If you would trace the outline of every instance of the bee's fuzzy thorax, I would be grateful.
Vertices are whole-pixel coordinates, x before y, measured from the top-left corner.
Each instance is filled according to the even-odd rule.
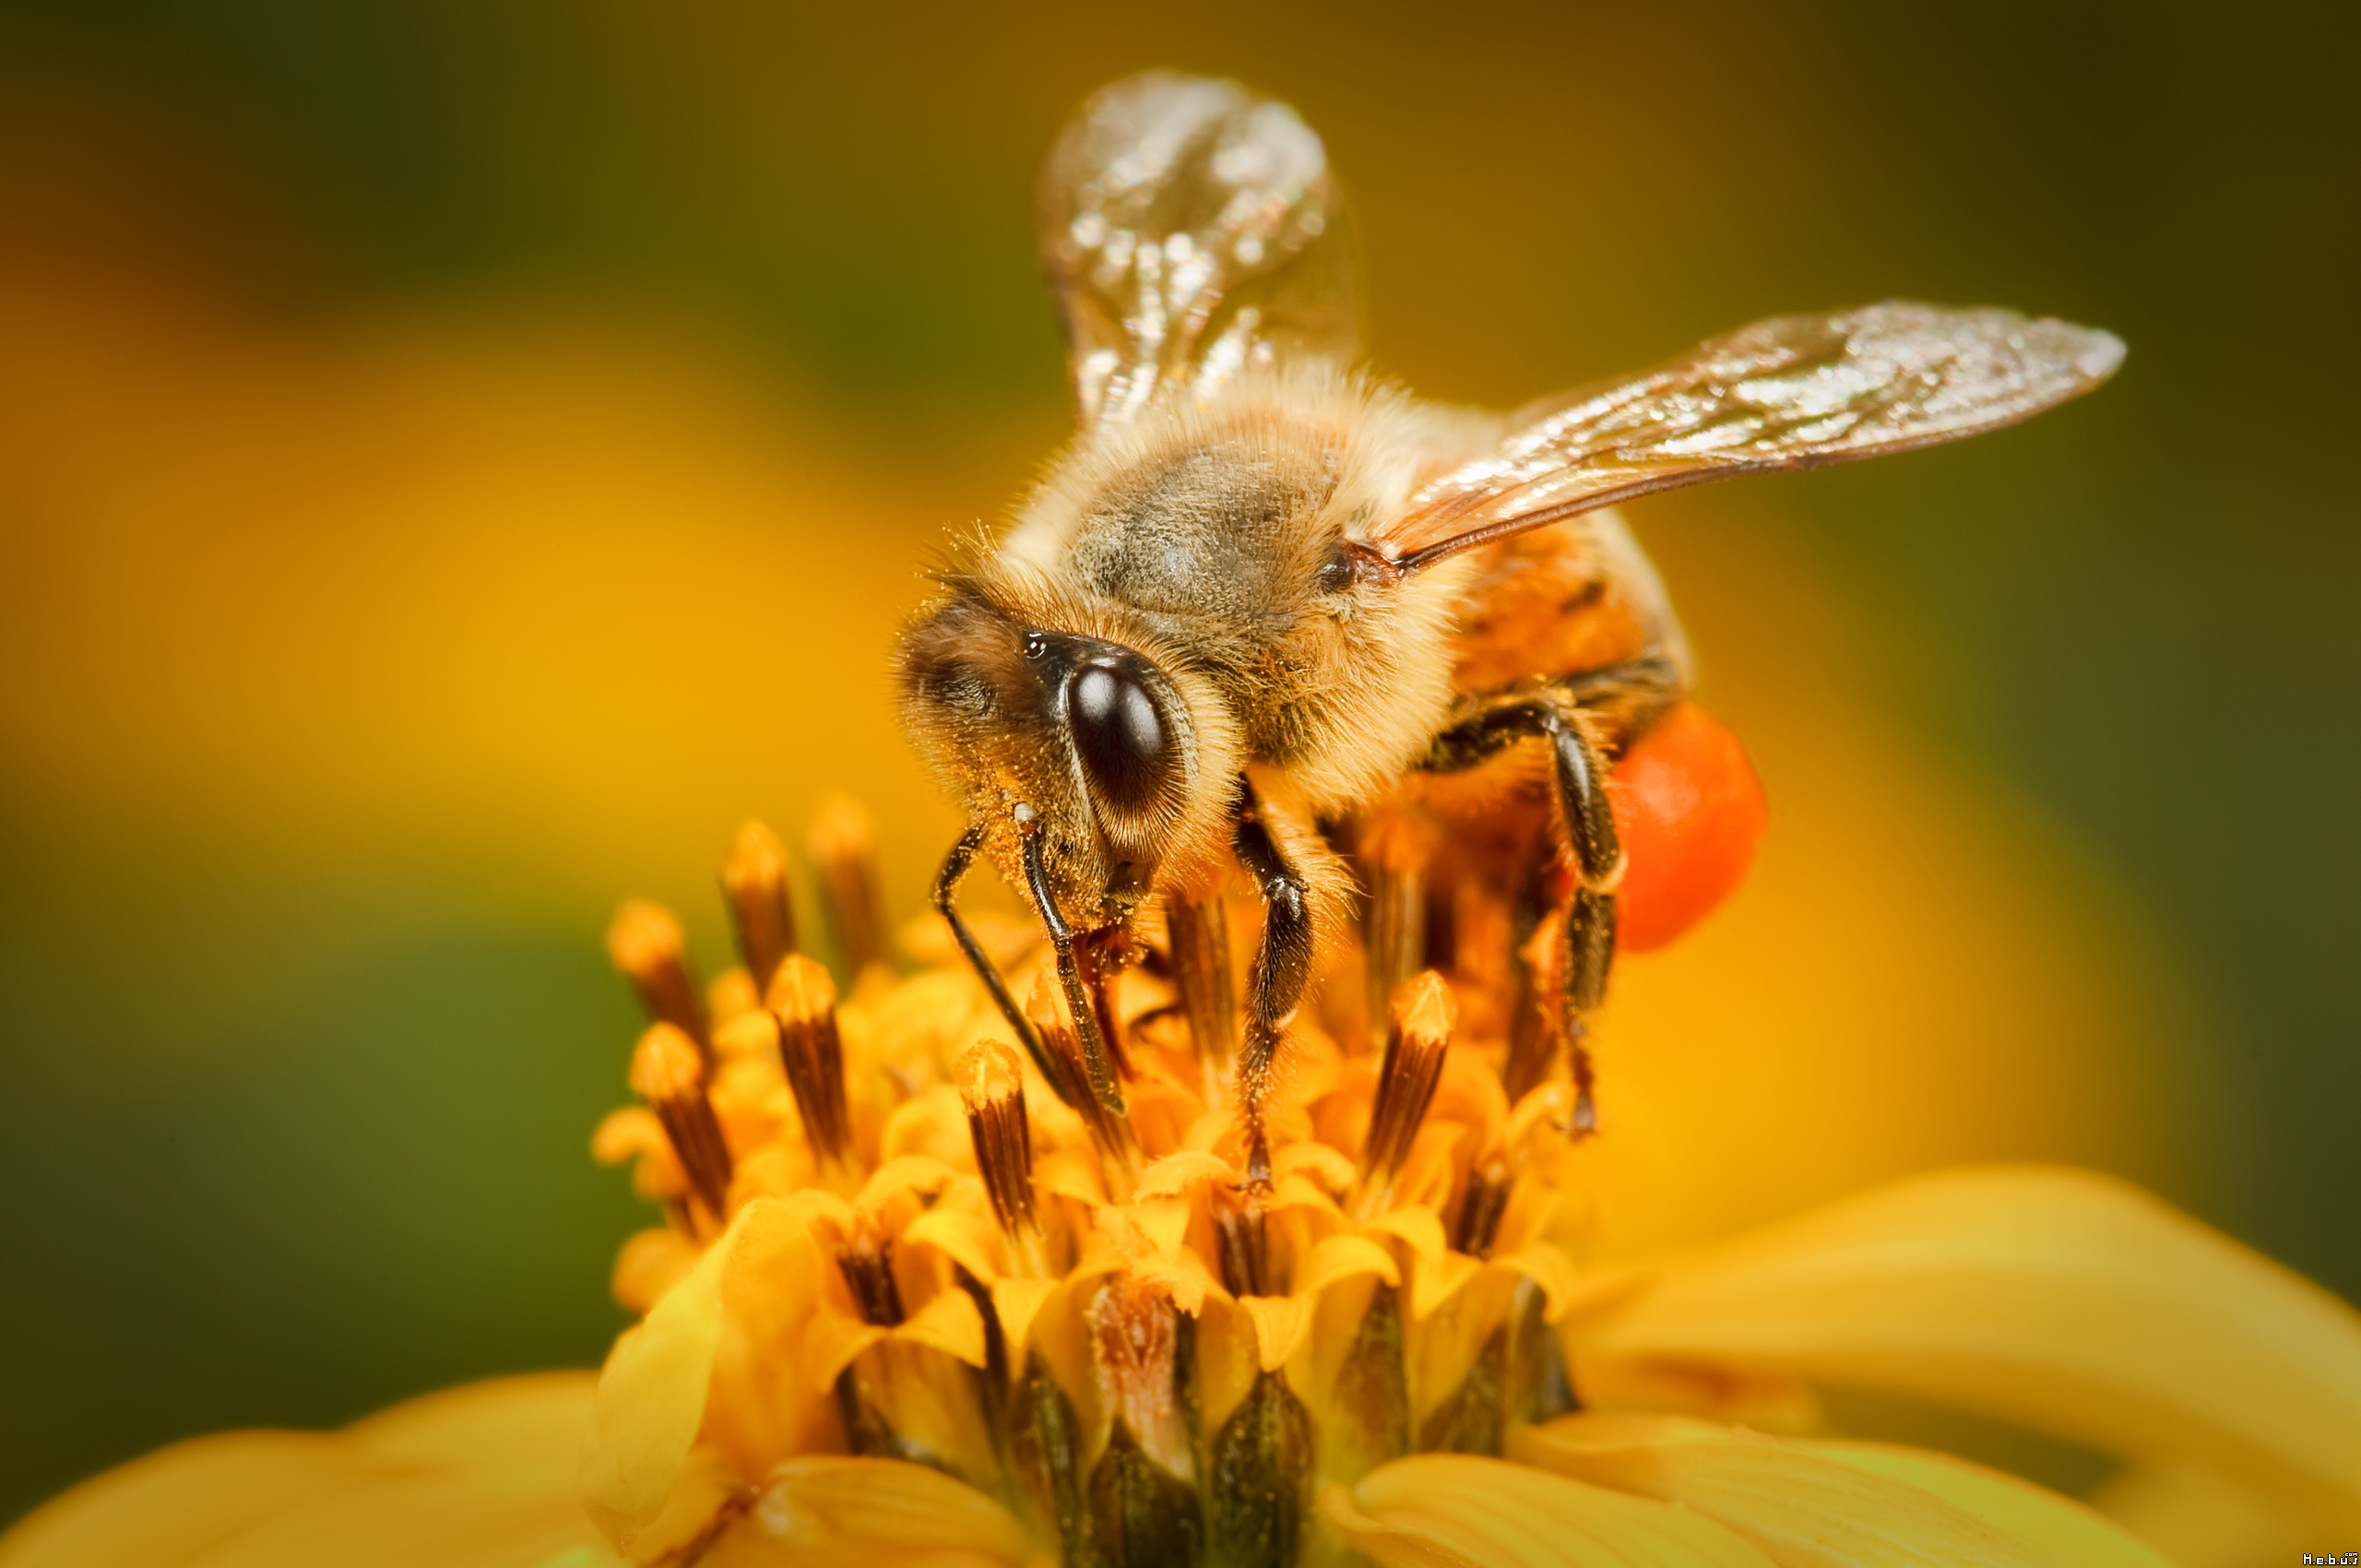
[[[1077,438],[1019,506],[1006,537],[977,574],[985,592],[1043,617],[1076,617],[1128,630],[1099,634],[1180,646],[1185,661],[1215,677],[1252,759],[1282,766],[1315,809],[1363,800],[1410,762],[1449,702],[1448,661],[1441,657],[1453,627],[1458,573],[1440,571],[1414,585],[1366,585],[1322,592],[1320,571],[1340,540],[1368,544],[1423,480],[1489,434],[1487,421],[1420,403],[1374,379],[1318,362],[1247,375],[1213,400],[1165,399],[1131,422],[1098,426]]]

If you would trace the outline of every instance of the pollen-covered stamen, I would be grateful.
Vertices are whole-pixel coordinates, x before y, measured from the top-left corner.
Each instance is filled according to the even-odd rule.
[[[644,1032],[635,1051],[629,1074],[632,1089],[647,1102],[661,1125],[689,1182],[692,1195],[718,1228],[727,1215],[727,1194],[733,1171],[731,1157],[706,1091],[705,1064],[693,1039],[671,1023],[658,1022]]]
[[[693,1041],[701,1058],[711,1063],[711,1044],[706,1010],[686,958],[683,932],[677,918],[662,905],[633,898],[621,906],[607,930],[606,944],[611,960],[632,983],[649,1018],[676,1027]]]
[[[1125,1563],[1199,1562],[1202,1550],[1202,1509],[1196,1491],[1196,1446],[1185,1392],[1194,1381],[1187,1334],[1169,1296],[1121,1276],[1104,1284],[1088,1309],[1092,1356],[1099,1396],[1111,1420],[1108,1444],[1091,1476],[1088,1488],[1094,1540],[1100,1561]]]
[[[797,949],[797,926],[785,846],[767,826],[751,818],[740,827],[721,873],[739,953],[750,973],[757,997],[765,993],[780,963]]]
[[[1047,1274],[1031,1178],[1031,1144],[1019,1063],[1013,1053],[994,1041],[979,1041],[958,1063],[958,1085],[967,1121],[979,1173],[1019,1275],[1036,1279]]]
[[[1358,857],[1370,889],[1364,921],[1370,1046],[1375,1047],[1387,1024],[1391,1004],[1398,989],[1418,972],[1425,961],[1427,865],[1433,850],[1430,836],[1415,819],[1400,810],[1376,813],[1362,834]]]
[[[791,955],[780,964],[765,1000],[778,1025],[780,1062],[814,1155],[842,1182],[857,1174],[859,1163],[853,1139],[835,1008],[837,992],[827,969],[803,955]]]
[[[1457,1000],[1441,975],[1430,968],[1399,987],[1391,1001],[1392,1020],[1361,1162],[1361,1177],[1354,1206],[1359,1218],[1375,1218],[1390,1205],[1395,1182],[1434,1097],[1457,1016]]]
[[[1199,1063],[1207,1106],[1219,1106],[1227,1097],[1237,1048],[1236,1013],[1226,912],[1221,896],[1217,893],[1201,901],[1174,897],[1165,908],[1173,977]]]
[[[843,955],[848,972],[857,977],[871,967],[889,960],[884,901],[873,821],[865,809],[850,798],[839,795],[824,800],[809,829],[807,843],[818,873],[828,921]]]
[[[1026,1013],[1042,1042],[1045,1056],[1058,1070],[1050,1087],[1082,1119],[1101,1158],[1112,1197],[1120,1201],[1128,1197],[1141,1164],[1141,1148],[1127,1114],[1110,1109],[1091,1091],[1084,1044],[1065,992],[1044,969],[1038,976],[1027,1001]]]

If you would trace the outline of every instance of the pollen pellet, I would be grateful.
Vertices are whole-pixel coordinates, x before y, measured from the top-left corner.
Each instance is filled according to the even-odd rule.
[[[1610,795],[1628,864],[1618,896],[1616,944],[1623,953],[1646,952],[1667,944],[1706,916],[1742,884],[1768,823],[1763,790],[1738,738],[1693,702],[1673,710],[1628,752],[1615,768]]]

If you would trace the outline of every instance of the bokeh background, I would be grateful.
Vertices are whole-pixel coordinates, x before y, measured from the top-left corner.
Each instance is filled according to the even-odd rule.
[[[1643,363],[1754,316],[1895,295],[2002,303],[2111,327],[2132,355],[2104,394],[2005,436],[1856,469],[1651,501],[1631,513],[1692,623],[1712,703],[1749,736],[1774,801],[1774,838],[1749,890],[1681,949],[1626,967],[1603,1047],[1623,1132],[1600,1146],[1624,1248],[1717,1232],[1901,1170],[1967,1158],[2070,1158],[2130,1173],[2346,1294],[2361,1296],[2361,542],[2355,514],[2354,32],[2329,6],[2168,4],[1498,6],[908,6],[522,0],[0,0],[0,1522],[71,1479],[172,1437],[231,1424],[323,1424],[469,1375],[596,1360],[621,1322],[603,1289],[611,1247],[637,1219],[623,1177],[589,1164],[587,1130],[619,1096],[633,1016],[598,946],[605,913],[626,892],[670,898],[719,962],[709,868],[743,814],[798,828],[825,788],[850,789],[880,815],[890,890],[906,914],[955,821],[892,731],[883,672],[888,639],[945,527],[993,517],[1065,427],[1058,340],[1030,259],[1029,179],[1056,125],[1097,83],[1153,64],[1240,76],[1300,106],[1356,196],[1377,364],[1431,396],[1501,403]]]

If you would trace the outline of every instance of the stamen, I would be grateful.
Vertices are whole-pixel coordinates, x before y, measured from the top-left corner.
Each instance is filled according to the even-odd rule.
[[[1220,1275],[1225,1289],[1238,1296],[1272,1294],[1263,1187],[1250,1181],[1240,1188],[1216,1193],[1212,1214]]]
[[[1416,975],[1426,961],[1426,868],[1433,849],[1429,836],[1413,818],[1400,811],[1382,811],[1374,816],[1362,835],[1359,856],[1370,888],[1364,918],[1364,946],[1366,955],[1369,1045],[1374,1049],[1388,1016],[1388,1009],[1400,986]]]
[[[860,1241],[849,1245],[837,1253],[838,1264],[867,1324],[890,1327],[904,1322],[905,1313],[892,1266],[892,1252],[890,1241]]]
[[[650,1020],[670,1024],[686,1035],[694,1043],[702,1060],[711,1063],[711,1045],[706,1012],[696,981],[687,964],[683,933],[678,919],[662,905],[635,898],[623,903],[608,928],[606,942],[611,959],[633,984]]]
[[[1196,1448],[1181,1396],[1188,1358],[1178,1312],[1168,1295],[1119,1276],[1109,1279],[1091,1300],[1087,1313],[1100,1392],[1116,1423],[1126,1430],[1141,1455],[1167,1476],[1183,1483],[1194,1482]]]
[[[1406,983],[1393,995],[1392,1020],[1362,1160],[1361,1182],[1355,1206],[1359,1218],[1371,1218],[1383,1212],[1391,1201],[1394,1184],[1436,1091],[1457,1015],[1457,1001],[1442,976],[1430,968]]]
[[[1019,1274],[1029,1278],[1044,1277],[1047,1272],[1031,1179],[1031,1146],[1020,1068],[1015,1055],[996,1042],[980,1040],[959,1063],[958,1078],[978,1168],[995,1217],[1007,1240]]]
[[[765,1001],[778,1023],[781,1064],[815,1156],[841,1185],[857,1178],[859,1172],[843,1074],[843,1056],[835,1011],[836,985],[825,968],[806,956],[791,955],[780,964]]]
[[[765,995],[780,963],[797,948],[797,929],[785,846],[767,826],[751,818],[740,826],[721,874],[740,955],[753,980],[756,996]]]
[[[694,1041],[674,1025],[658,1021],[644,1032],[635,1051],[629,1074],[631,1086],[658,1119],[690,1183],[692,1193],[718,1229],[727,1214],[727,1195],[733,1170],[731,1158],[706,1091],[704,1063]]]
[[[1174,898],[1167,906],[1166,916],[1174,979],[1199,1064],[1208,1107],[1224,1103],[1237,1050],[1236,1015],[1226,912],[1222,897],[1217,893],[1201,902]]]
[[[857,979],[868,968],[889,961],[884,902],[873,822],[867,811],[848,796],[832,795],[823,801],[808,832],[807,843],[819,874],[827,917],[843,955],[847,971]]]
[[[1455,1250],[1478,1258],[1489,1256],[1513,1187],[1516,1173],[1507,1160],[1496,1155],[1471,1169],[1451,1243]]]
[[[1140,1147],[1127,1115],[1110,1109],[1090,1090],[1084,1046],[1063,988],[1052,982],[1049,970],[1039,971],[1027,1001],[1027,1015],[1042,1041],[1045,1055],[1058,1069],[1050,1086],[1083,1120],[1105,1167],[1111,1195],[1119,1202],[1128,1197],[1140,1164]]]

